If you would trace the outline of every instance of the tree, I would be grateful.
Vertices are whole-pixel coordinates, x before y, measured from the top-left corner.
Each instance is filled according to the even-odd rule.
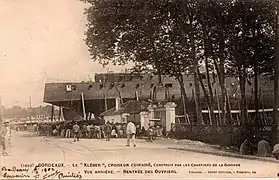
[[[221,123],[227,124],[231,123],[230,115],[226,116],[226,103],[229,105],[228,99],[226,98],[227,94],[225,84],[225,68],[227,69],[229,68],[224,65],[229,61],[228,56],[228,16],[229,16],[228,12],[231,6],[231,1],[209,1],[208,6],[207,13],[206,15],[210,25],[207,30],[209,33],[208,40],[207,45],[208,43],[208,51],[207,55],[212,59],[215,71],[219,80],[219,84],[221,91],[221,101],[220,105],[221,113]],[[230,109],[228,109],[228,113],[230,114]]]
[[[87,11],[88,27],[86,34],[86,41],[91,57],[95,60],[105,65],[109,63],[122,64],[132,61],[140,67],[147,67],[161,75],[168,75],[176,78],[180,85],[182,96],[187,104],[187,96],[184,85],[183,74],[187,71],[193,72],[194,78],[196,112],[198,123],[202,123],[200,92],[201,86],[212,118],[212,123],[215,127],[217,123],[214,117],[214,94],[210,74],[216,71],[221,91],[221,99],[222,123],[231,125],[230,106],[225,81],[226,76],[233,75],[239,78],[240,91],[241,121],[244,127],[249,123],[247,111],[246,89],[247,77],[252,71],[255,77],[259,74],[268,72],[272,74],[273,70],[268,66],[274,58],[274,45],[273,41],[274,33],[270,36],[270,32],[275,32],[274,14],[271,1],[267,0],[254,1],[234,0],[217,1],[211,0],[202,1],[192,0],[163,0],[159,1],[145,0],[140,1],[128,0],[84,0],[92,5]],[[205,61],[208,91],[205,87],[199,71],[199,60]],[[258,97],[256,90],[255,97],[256,104],[254,108],[259,109],[257,101]],[[230,74],[226,72],[235,72]]]
[[[116,1],[89,1],[93,5],[87,10],[88,22],[88,26],[86,42],[88,46],[91,57],[103,64],[112,63],[124,64],[130,60],[145,66],[150,66],[162,75],[169,75],[175,77],[178,81],[180,85],[183,98],[187,104],[187,97],[182,74],[191,66],[192,62],[190,58],[195,58],[196,54],[195,39],[195,26],[197,14],[188,12],[195,10],[184,1],[178,1],[172,2],[168,0],[156,2],[150,0],[140,1],[130,1],[118,0]],[[193,60],[194,69],[197,69],[197,60]],[[183,8],[187,6],[187,11]],[[196,85],[199,82],[195,81]]]
[[[279,38],[278,40],[279,32],[279,4],[275,3],[276,11],[276,19],[275,24],[276,22],[276,28],[274,28],[275,32],[276,51],[276,57],[273,62],[274,68],[274,97],[273,112],[273,116],[272,131],[273,135],[272,140],[273,138],[273,144],[275,144],[279,142],[279,135],[278,129],[277,129],[279,125],[278,122],[278,114],[279,96],[279,83],[278,85],[279,77],[279,64],[278,66],[279,60]],[[272,24],[272,21],[271,22]]]
[[[248,126],[252,125],[254,133],[257,132],[257,127],[259,127],[258,110],[259,110],[258,83],[257,79],[260,74],[265,72],[262,71],[267,64],[273,61],[274,57],[274,36],[269,33],[272,28],[268,22],[269,16],[273,17],[274,11],[270,7],[270,1],[245,1],[239,0],[233,2],[231,7],[229,10],[229,20],[228,39],[229,45],[228,47],[231,67],[235,67],[236,76],[239,78],[239,82],[241,94],[240,102],[241,112],[241,121],[245,131],[250,128]],[[256,113],[256,119],[252,120],[248,118],[247,110],[246,89],[247,78],[250,74],[254,75],[255,81],[255,92],[254,96]],[[268,71],[266,68],[265,73]]]

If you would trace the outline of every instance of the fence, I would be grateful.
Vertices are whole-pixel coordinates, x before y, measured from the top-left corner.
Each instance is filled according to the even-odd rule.
[[[216,127],[216,131],[213,131],[213,126],[211,125],[194,125],[183,123],[173,123],[171,127],[172,131],[171,135],[175,138],[180,139],[187,139],[200,141],[213,144],[226,145],[235,145],[239,146],[243,140],[247,137],[244,137],[243,131],[243,127],[239,125],[227,126],[229,125],[219,125]],[[271,126],[265,125],[267,126],[262,127],[261,131],[254,135],[259,136],[263,134],[264,134],[268,136],[271,136]]]

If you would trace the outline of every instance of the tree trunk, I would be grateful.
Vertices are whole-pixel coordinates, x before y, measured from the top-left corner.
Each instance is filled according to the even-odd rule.
[[[194,72],[194,84],[195,96],[195,100],[194,98],[195,102],[196,110],[197,119],[197,123],[200,124],[202,123],[201,105],[200,96],[199,80],[197,73],[198,72]]]
[[[230,113],[230,111],[226,112],[226,101],[228,101],[226,97],[227,97],[225,83],[225,79],[224,62],[224,58],[222,57],[220,57],[220,64],[219,66],[215,58],[214,61],[214,65],[217,72],[218,77],[219,81],[219,83],[221,91],[221,103],[220,108],[222,113],[221,114],[221,120],[223,124],[229,124],[229,121],[225,119],[228,117],[225,115],[231,116]]]
[[[278,112],[279,96],[278,92],[279,88],[278,79],[279,81],[279,68],[278,70],[279,64],[278,66],[279,60],[279,48],[278,39],[279,31],[279,27],[278,23],[279,23],[278,17],[279,13],[279,7],[277,7],[276,22],[275,40],[276,42],[276,57],[274,61],[274,99],[273,110],[273,114],[272,133],[272,142],[274,146],[277,143],[279,143],[279,135],[278,126],[279,122],[278,117]]]
[[[183,103],[182,101],[183,105],[183,109],[185,118],[185,122],[187,122],[187,113],[188,115],[187,110],[188,99],[185,88],[184,83],[183,75],[181,74],[180,74],[177,79],[178,79],[178,81],[180,85],[181,92]]]
[[[216,130],[216,126],[217,124],[214,112],[214,105],[213,92],[210,79],[209,67],[208,56],[207,42],[205,44],[205,65],[206,69],[207,81],[209,93],[208,103],[209,107],[212,120],[213,129],[214,131]]]
[[[214,112],[214,109],[212,105],[209,104],[212,103],[210,99],[210,96],[209,96],[203,83],[202,76],[199,70],[198,71],[199,79],[202,89],[204,93],[204,94],[207,104],[209,110],[210,116],[212,120],[212,124],[213,128],[212,129],[214,133],[216,130],[216,123],[215,119],[216,120]]]
[[[190,37],[191,47],[191,51],[193,63],[194,79],[195,98],[196,113],[197,117],[197,124],[202,124],[202,117],[200,95],[199,81],[198,76],[198,60],[196,58],[196,50],[194,35],[193,29],[191,29]],[[192,20],[190,20],[191,27],[193,27]]]
[[[228,114],[227,112],[228,117],[227,115],[228,120],[229,121],[227,121],[230,126],[231,131],[232,129],[232,123],[233,125],[231,110],[231,105],[229,95],[225,87],[224,91],[225,89],[226,103],[227,105],[226,106]]]
[[[161,85],[162,83],[162,76],[160,71],[158,71],[158,84]]]
[[[241,98],[240,102],[241,101],[240,105],[241,111],[241,121],[246,129],[247,126],[248,124],[248,116],[247,112],[246,97],[245,93],[246,89],[245,87],[246,81],[246,74],[245,70],[247,70],[243,67],[240,67],[239,70],[240,89],[241,93]]]
[[[184,82],[183,75],[182,74],[177,78],[180,86],[181,92],[184,97],[186,105],[188,102],[188,97],[187,96],[185,87]]]
[[[254,119],[257,130],[260,130],[261,128],[261,121],[259,117],[259,104],[258,87],[259,89],[258,84],[258,62],[259,60],[258,55],[258,51],[256,46],[256,49],[254,51],[255,54],[254,59],[254,88],[255,90],[254,95],[254,99],[255,105],[254,103],[255,111],[255,115]],[[255,25],[255,21],[253,24],[253,37],[254,39],[256,38]]]
[[[222,121],[225,125],[226,124],[228,123],[226,119],[226,113],[225,109],[226,97],[225,80],[225,70],[224,66],[225,62],[223,55],[223,52],[222,55],[220,58],[220,75],[219,79],[221,91],[221,105],[222,117],[221,115]],[[224,46],[223,42],[221,45],[222,46]],[[223,49],[223,47],[220,48]],[[222,49],[221,51],[223,51]]]
[[[225,44],[223,34],[223,32],[221,32],[220,37],[220,39],[218,40],[220,48],[219,52],[217,56],[219,57],[219,66],[216,58],[217,57],[213,58],[214,62],[215,69],[216,69],[219,81],[219,83],[221,91],[221,100],[220,104],[221,114],[221,120],[223,124],[229,124],[226,118],[226,113],[227,115],[226,108],[226,97],[225,80],[225,63],[224,52]],[[223,26],[222,28],[224,28]],[[228,113],[230,113],[229,111]]]
[[[254,121],[255,119],[255,124],[259,126],[260,127],[256,127],[261,129],[261,125],[259,113],[259,103],[258,88],[259,88],[258,81],[258,60],[259,59],[255,58],[254,69],[254,87],[255,91],[254,93],[255,105],[254,103],[255,107],[255,116]]]
[[[246,88],[245,88],[247,77],[247,72],[246,74],[247,67],[247,63],[245,57],[246,56],[243,56],[241,52],[242,50],[239,49],[241,43],[245,43],[246,42],[241,42],[237,47],[237,52],[238,54],[237,59],[239,74],[240,83],[241,99],[241,119],[243,124],[244,130],[249,130],[247,124],[248,126],[248,116],[247,107],[246,92]],[[248,35],[248,31],[249,31],[245,22],[246,20],[245,15],[241,16],[242,21],[241,22],[243,30],[242,36],[244,40]]]

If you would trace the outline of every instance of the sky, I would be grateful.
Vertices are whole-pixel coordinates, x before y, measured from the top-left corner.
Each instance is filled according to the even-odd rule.
[[[91,59],[87,50],[87,47],[83,41],[86,21],[86,17],[83,14],[87,5],[77,0],[0,0],[0,22],[1,26],[0,31],[0,93],[2,105],[6,107],[11,107],[17,105],[24,107],[29,107],[29,96],[31,96],[32,102],[32,106],[47,105],[42,102],[45,82],[65,82],[88,81],[89,77],[93,79],[95,73],[106,72],[108,68],[115,72],[126,69],[122,67],[109,66],[104,69],[101,65]]]

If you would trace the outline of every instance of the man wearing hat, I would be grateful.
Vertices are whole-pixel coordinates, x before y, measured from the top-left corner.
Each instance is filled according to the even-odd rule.
[[[11,129],[9,125],[9,122],[7,121],[5,121],[4,124],[5,127],[7,132],[5,137],[6,141],[6,147],[11,147],[11,137],[12,137],[11,133]]]
[[[136,127],[134,123],[131,121],[129,121],[126,128],[127,140],[127,145],[125,146],[129,147],[130,145],[130,139],[132,139],[133,146],[136,147],[135,140],[136,131]]]
[[[272,153],[274,157],[278,160],[279,160],[279,144],[276,144],[273,149]]]
[[[2,146],[2,155],[8,155],[6,151],[6,138],[5,140],[7,132],[7,128],[3,125],[1,125],[0,128],[0,146]]]
[[[267,136],[263,136],[262,138],[258,143],[258,150],[257,155],[261,157],[266,157],[270,155],[271,150],[270,146],[268,142],[269,137]]]

